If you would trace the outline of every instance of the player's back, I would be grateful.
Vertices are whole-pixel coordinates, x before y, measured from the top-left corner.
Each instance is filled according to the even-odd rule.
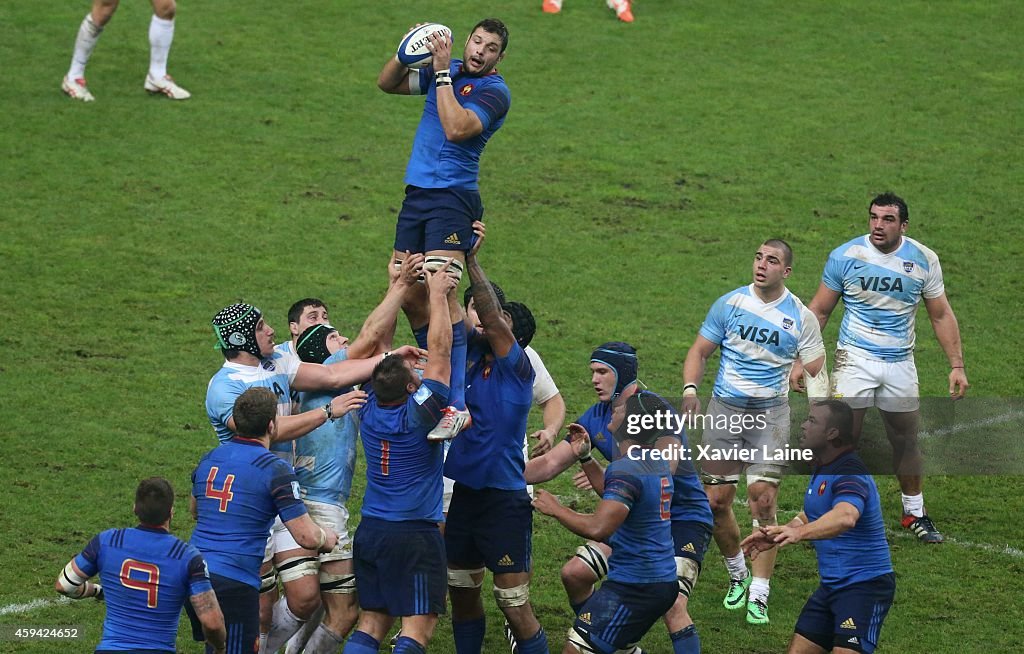
[[[104,589],[106,609],[102,638],[96,650],[149,650],[174,651],[181,608],[191,595],[210,589],[202,558],[196,549],[162,529],[140,526],[136,528],[111,529],[99,534],[76,559],[76,563],[85,573],[94,573],[98,568],[100,581]]]
[[[356,458],[356,440],[358,436],[357,413],[351,410],[343,416],[327,422],[295,441],[295,470],[303,491],[304,500],[336,504],[345,502],[349,497]],[[310,391],[299,393],[299,413],[322,408],[334,398],[350,390],[343,389],[338,391]],[[328,357],[323,363],[328,364],[347,360],[347,349],[343,349]]]
[[[444,468],[445,476],[474,489],[491,488],[506,490],[525,490],[526,485],[524,476],[525,462],[522,451],[522,436],[525,432],[532,399],[534,371],[525,352],[518,344],[514,344],[506,357],[487,359],[484,353],[490,349],[478,342],[467,355],[467,360],[471,361],[466,378],[466,404],[472,416],[473,424],[453,440]]]
[[[444,452],[442,443],[428,441],[426,436],[439,420],[448,401],[448,387],[432,379],[424,379],[419,389],[403,403],[395,405],[380,405],[373,390],[369,390],[366,404],[360,410],[360,432],[366,459],[367,486],[363,499],[361,515],[389,521],[423,520],[434,522],[442,520],[442,471]]]
[[[839,335],[840,346],[872,359],[894,361],[906,359],[912,355],[915,342],[915,322],[917,306],[922,298],[937,298],[945,292],[938,258],[934,252],[913,239],[904,236],[899,247],[889,254],[883,254],[874,247],[866,235],[854,239],[833,250],[826,263],[822,281],[828,288],[841,294],[845,307]]]
[[[646,459],[623,457],[611,463],[605,471],[605,488],[603,499],[623,502],[630,510],[626,519],[608,540],[612,548],[608,578],[616,582],[637,584],[675,581],[676,577],[671,529],[671,507],[673,484],[668,462]]]
[[[268,534],[276,516],[281,511],[282,520],[286,521],[305,513],[297,480],[290,465],[269,451],[258,441],[236,437],[211,451],[200,461],[192,476],[192,494],[196,498],[198,519],[190,540],[204,555],[212,573],[220,575],[258,587],[260,567]]]

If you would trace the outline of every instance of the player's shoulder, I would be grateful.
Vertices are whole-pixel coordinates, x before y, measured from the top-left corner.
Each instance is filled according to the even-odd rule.
[[[938,256],[934,251],[915,239],[903,236],[903,244],[901,248],[901,254],[906,258],[914,258],[918,259],[920,263],[926,264],[930,267],[938,262]]]
[[[870,472],[862,459],[856,453],[852,452],[841,457],[828,466],[828,474],[835,476],[866,476],[870,477]]]
[[[835,259],[854,258],[862,258],[861,254],[865,253],[869,248],[865,235],[860,235],[845,242],[833,249],[830,253],[829,258]]]

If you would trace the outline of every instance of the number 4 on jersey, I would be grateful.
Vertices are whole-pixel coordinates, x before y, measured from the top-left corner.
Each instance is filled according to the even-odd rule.
[[[220,500],[219,511],[223,513],[227,511],[228,504],[233,498],[233,494],[231,488],[235,478],[235,474],[228,474],[225,479],[221,488],[215,488],[216,477],[219,471],[219,467],[211,467],[206,482],[206,489],[205,493],[208,498]]]

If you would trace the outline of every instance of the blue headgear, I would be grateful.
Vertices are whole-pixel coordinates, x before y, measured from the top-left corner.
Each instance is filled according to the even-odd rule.
[[[589,361],[606,365],[616,373],[616,382],[612,396],[613,400],[621,394],[626,387],[637,381],[638,367],[638,361],[635,348],[624,342],[607,342],[595,349]]]

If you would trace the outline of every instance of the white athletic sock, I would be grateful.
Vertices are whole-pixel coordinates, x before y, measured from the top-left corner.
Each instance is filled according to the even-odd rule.
[[[335,654],[344,640],[344,638],[334,633],[324,625],[320,624],[314,633],[310,638],[304,650],[305,654]]]
[[[271,627],[265,643],[260,652],[275,653],[294,634],[305,624],[306,620],[301,620],[293,614],[288,606],[286,597],[281,597],[274,606]]]
[[[770,590],[770,579],[758,577],[754,576],[752,580],[748,592],[748,601],[760,600],[762,602],[766,604],[767,603]]]
[[[90,14],[86,15],[81,24],[76,38],[73,55],[67,77],[71,79],[84,78],[86,66],[103,28],[96,25],[93,21]]]
[[[734,556],[730,557],[724,557],[727,569],[731,579],[742,580],[749,575],[742,550]]]
[[[912,496],[909,496],[905,494],[901,494],[904,514],[911,515],[915,517],[922,517],[924,514],[924,508],[923,493]]]
[[[259,652],[261,653],[266,651],[266,645],[268,634],[261,632],[259,636]]]
[[[153,15],[149,29],[149,38],[151,46],[151,59],[149,69],[150,76],[157,80],[162,79],[167,73],[167,62],[174,33],[174,19],[166,20]]]

